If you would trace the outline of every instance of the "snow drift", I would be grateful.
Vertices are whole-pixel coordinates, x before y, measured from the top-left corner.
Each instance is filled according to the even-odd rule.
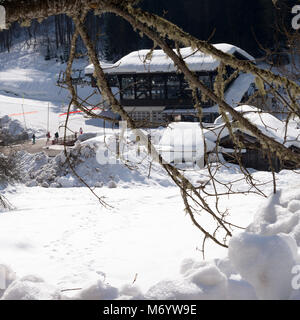
[[[299,292],[293,288],[292,281],[295,276],[292,272],[293,268],[300,263],[299,248],[299,226],[300,204],[299,185],[287,190],[281,190],[276,194],[269,197],[265,204],[258,212],[253,222],[249,226],[246,231],[232,237],[230,241],[227,259],[203,262],[190,259],[183,262],[181,268],[182,278],[176,280],[160,282],[149,290],[145,297],[153,299],[292,299],[300,297]]]

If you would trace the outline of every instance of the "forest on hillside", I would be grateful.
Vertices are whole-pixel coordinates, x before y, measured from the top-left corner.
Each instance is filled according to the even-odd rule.
[[[271,0],[165,0],[141,0],[138,6],[145,10],[158,14],[175,23],[189,33],[203,40],[209,40],[214,43],[226,42],[239,46],[255,56],[263,55],[262,47],[273,48],[276,44],[284,42],[284,38],[280,31],[282,23],[289,25],[290,17],[290,9],[296,1],[286,0],[277,1]],[[47,59],[56,57],[64,61],[68,52],[72,34],[74,29],[71,19],[64,15],[49,18],[40,23],[36,20],[29,26],[21,26],[16,23],[8,30],[0,32],[0,51],[8,51],[15,43],[22,42],[31,47],[41,50]],[[131,51],[143,48],[151,48],[153,45],[151,41],[145,37],[140,37],[127,22],[112,14],[105,14],[100,17],[90,13],[86,20],[86,25],[94,43],[97,51],[103,59],[114,62]],[[78,55],[84,53],[83,45],[78,45]]]

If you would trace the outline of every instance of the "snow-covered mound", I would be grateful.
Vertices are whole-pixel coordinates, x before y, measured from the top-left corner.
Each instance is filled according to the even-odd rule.
[[[282,190],[268,199],[265,205],[258,211],[253,223],[249,225],[246,231],[242,232],[231,239],[229,245],[228,258],[206,262],[189,259],[183,261],[181,268],[181,278],[175,280],[163,281],[155,285],[147,292],[146,297],[152,299],[300,299],[300,293],[293,283],[297,283],[297,273],[294,269],[300,263],[300,257],[298,253],[300,241],[299,223],[300,213],[300,195],[299,185],[287,190]]]
[[[27,276],[20,278],[22,279],[17,279],[10,284],[3,294],[1,300],[60,300],[61,296],[59,290],[55,287],[48,284],[42,279],[36,276],[32,275]]]
[[[110,188],[114,188],[118,186],[137,185],[157,185],[168,186],[172,184],[169,179],[158,164],[151,163],[151,159],[146,157],[146,152],[142,153],[139,160],[142,163],[137,163],[137,159],[134,154],[136,150],[130,150],[122,155],[127,159],[116,160],[116,155],[113,149],[117,142],[112,138],[108,138],[106,142],[100,142],[98,138],[88,140],[82,143],[78,141],[74,148],[68,150],[67,152],[70,163],[76,174],[71,169],[64,152],[62,152],[54,158],[50,158],[44,153],[30,154],[24,151],[20,151],[17,155],[20,171],[23,172],[23,181],[26,185],[31,187],[39,185],[45,187],[79,187],[84,185],[76,175],[77,173],[90,187],[99,187],[106,185]]]
[[[11,119],[9,116],[5,116],[1,118],[0,119],[0,144],[5,145],[7,145],[14,142],[28,140],[29,137],[32,132],[33,131],[25,129],[23,124],[20,121]]]

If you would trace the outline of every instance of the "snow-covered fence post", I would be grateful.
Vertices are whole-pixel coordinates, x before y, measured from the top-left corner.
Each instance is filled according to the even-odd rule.
[[[116,137],[116,156],[118,160],[120,157],[120,138],[117,134]]]
[[[148,137],[148,154],[151,154],[151,134],[149,134]]]
[[[136,136],[137,151],[137,156],[140,156],[140,137],[138,136]]]

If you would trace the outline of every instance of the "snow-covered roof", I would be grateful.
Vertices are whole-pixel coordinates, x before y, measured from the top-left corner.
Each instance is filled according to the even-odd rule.
[[[236,108],[241,101],[244,95],[249,89],[249,88],[253,82],[254,84],[255,78],[252,74],[240,73],[240,74],[233,82],[226,91],[225,94],[225,102],[231,106]]]
[[[104,70],[107,73],[114,73],[118,74],[123,73],[135,73],[158,72],[176,72],[176,68],[171,58],[166,55],[163,50],[154,50],[151,59],[146,59],[150,51],[149,49],[142,49],[144,50],[135,51],[125,56],[115,63]],[[180,53],[191,71],[211,71],[216,69],[219,64],[219,60],[210,55],[208,55],[200,51],[196,51],[190,47],[180,49]],[[254,61],[254,57],[253,57],[243,50],[235,46],[228,44],[223,43],[219,44],[214,44],[214,47],[226,53],[231,54],[237,53],[241,55],[246,59]],[[93,64],[92,64],[85,68],[85,74],[93,74],[94,70]],[[177,53],[176,48],[173,52]]]
[[[237,111],[242,113],[245,118],[246,118],[259,129],[267,136],[288,147],[294,146],[300,148],[300,130],[295,127],[293,123],[289,123],[286,127],[286,122],[278,119],[271,114],[266,112],[263,112],[259,109],[255,107],[247,105],[242,105],[233,109]],[[215,120],[215,124],[220,124],[220,126],[223,122],[221,115]],[[224,128],[222,136],[228,135],[228,129]],[[228,118],[231,119],[233,118],[227,113]],[[242,130],[245,131],[247,134],[247,130]],[[249,132],[250,136],[252,134]]]
[[[100,63],[101,68],[106,72],[110,69],[114,68],[114,64],[101,61],[99,61]],[[94,68],[93,64],[91,64],[85,68],[85,74],[92,74],[94,72]]]
[[[227,90],[226,89],[225,96],[225,102],[231,106],[233,107],[237,107],[241,101],[244,95],[249,89],[249,88],[253,82],[254,83],[255,78],[252,74],[240,73],[238,77],[232,82]],[[205,113],[214,112],[218,112],[219,109],[217,104],[213,106],[212,107],[203,109],[204,114]]]

